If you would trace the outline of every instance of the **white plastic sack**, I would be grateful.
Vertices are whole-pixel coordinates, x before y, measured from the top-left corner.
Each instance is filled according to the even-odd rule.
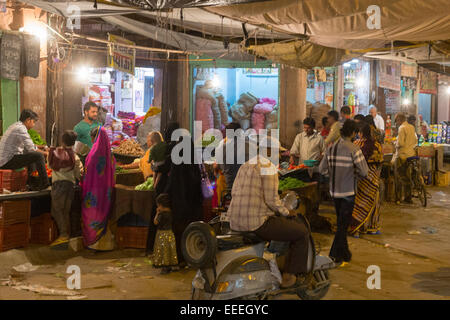
[[[282,276],[277,264],[276,259],[276,254],[268,252],[269,251],[264,251],[263,257],[265,260],[269,262],[269,264],[272,276],[272,282],[274,289],[275,290],[279,288],[281,284],[282,280]]]
[[[141,124],[138,129],[137,132],[137,140],[140,145],[143,146],[146,144],[147,138],[148,133],[152,131],[160,131],[161,119],[161,113],[158,114],[150,117],[146,119],[145,123]]]

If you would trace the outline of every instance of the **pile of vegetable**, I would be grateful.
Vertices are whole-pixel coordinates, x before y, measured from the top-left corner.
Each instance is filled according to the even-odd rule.
[[[128,173],[128,170],[124,169],[123,167],[117,166],[115,170],[115,173],[118,174],[123,174]]]
[[[48,178],[51,178],[52,174],[52,169],[48,168],[47,164],[45,165]],[[34,177],[38,177],[39,175],[37,170],[33,171],[35,172],[32,172],[31,176]]]
[[[288,178],[282,179],[279,183],[279,190],[282,191],[293,189],[300,188],[305,186],[305,183],[302,181],[301,180],[290,177],[286,177]]]
[[[141,147],[138,142],[134,141],[136,140],[126,139],[128,140],[123,140],[118,147],[114,149],[114,153],[125,155],[141,157],[145,154],[145,152]]]
[[[149,177],[145,182],[135,187],[135,190],[144,191],[152,191],[153,189],[153,177]]]

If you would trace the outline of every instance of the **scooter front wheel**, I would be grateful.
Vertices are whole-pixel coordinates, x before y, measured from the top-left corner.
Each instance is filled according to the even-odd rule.
[[[297,295],[303,300],[319,300],[323,298],[327,293],[330,287],[331,283],[328,270],[318,270],[314,272],[314,273],[307,288],[299,288],[297,291]]]

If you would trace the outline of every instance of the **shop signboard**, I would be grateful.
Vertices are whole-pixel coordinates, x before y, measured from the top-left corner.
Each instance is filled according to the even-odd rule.
[[[386,88],[391,90],[400,91],[401,81],[401,64],[400,62],[380,60],[378,61],[377,76],[377,83],[378,87]]]
[[[423,69],[421,70],[420,79],[420,93],[429,94],[437,94],[437,74],[434,72]]]
[[[120,46],[120,44],[135,45],[135,43],[121,37],[115,35],[109,34],[108,38],[110,42],[110,48],[108,56],[108,66],[120,71],[135,75],[135,50],[127,47]]]
[[[402,63],[401,66],[401,76],[403,77],[407,77],[416,78],[417,76],[417,65],[411,64]]]

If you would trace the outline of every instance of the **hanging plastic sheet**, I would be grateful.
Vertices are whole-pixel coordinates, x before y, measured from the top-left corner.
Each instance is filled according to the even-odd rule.
[[[267,0],[128,0],[122,1],[114,0],[114,2],[127,3],[133,6],[135,6],[148,9],[157,10],[175,8],[188,8],[195,7],[218,6],[225,6],[238,4],[258,2],[269,1]]]

